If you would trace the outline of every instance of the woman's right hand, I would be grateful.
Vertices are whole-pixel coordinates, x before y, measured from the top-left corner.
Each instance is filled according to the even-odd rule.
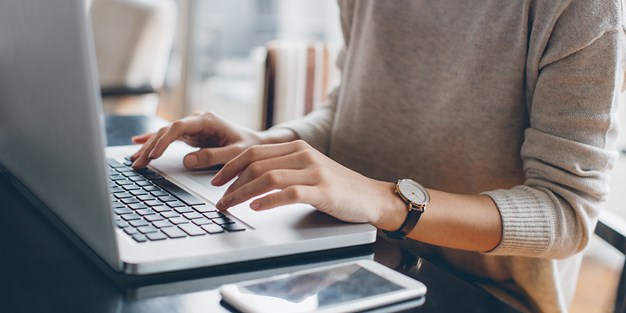
[[[133,137],[132,141],[137,144],[143,144],[139,151],[131,156],[132,167],[136,169],[144,168],[151,160],[159,158],[170,144],[176,140],[182,140],[191,146],[200,148],[199,150],[188,154],[184,157],[183,163],[186,168],[193,169],[206,168],[216,165],[226,163],[251,146],[263,143],[262,133],[232,124],[211,113],[195,114],[174,122],[155,133],[149,133]]]

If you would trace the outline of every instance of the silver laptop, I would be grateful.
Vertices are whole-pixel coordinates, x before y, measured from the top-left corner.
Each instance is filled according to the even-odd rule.
[[[131,172],[125,164],[125,157],[136,151],[137,147],[106,148],[90,23],[86,17],[83,0],[2,0],[0,4],[0,161],[19,182],[51,211],[58,220],[115,271],[135,275],[151,274],[296,254],[373,243],[376,237],[375,228],[369,225],[344,223],[318,212],[309,205],[292,205],[263,212],[253,212],[246,203],[230,209],[224,216],[215,212],[213,206],[224,191],[210,186],[211,172],[187,172],[182,165],[182,157],[190,148],[180,144],[170,147],[164,157],[153,163],[149,171]]]

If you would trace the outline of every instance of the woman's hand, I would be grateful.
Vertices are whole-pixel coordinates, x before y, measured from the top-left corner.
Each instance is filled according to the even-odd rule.
[[[207,168],[212,166],[226,163],[249,147],[257,144],[295,140],[296,136],[293,132],[283,129],[267,132],[258,132],[232,124],[211,113],[203,113],[193,115],[174,122],[168,126],[161,128],[158,132],[140,135],[132,138],[134,143],[143,145],[138,152],[131,156],[131,160],[135,169],[143,168],[152,160],[160,157],[169,145],[176,140],[182,140],[191,146],[201,148],[197,151],[186,155],[183,161],[185,167],[190,169]]]
[[[279,190],[252,201],[250,207],[255,210],[263,210],[294,203],[307,203],[328,214],[347,222],[370,223],[379,227],[385,214],[393,206],[403,208],[403,203],[393,194],[393,184],[370,179],[337,163],[313,148],[303,141],[299,140],[288,143],[252,146],[229,162],[215,176],[212,183],[219,186],[238,176],[237,180],[228,188],[223,197],[217,204],[217,209],[224,210],[255,197],[277,189]],[[385,228],[397,229],[407,215],[400,213],[392,224],[386,223]]]

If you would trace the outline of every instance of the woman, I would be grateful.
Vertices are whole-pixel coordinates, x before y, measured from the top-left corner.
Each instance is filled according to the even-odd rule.
[[[433,252],[454,267],[523,301],[531,311],[566,312],[573,295],[582,252],[594,230],[601,202],[608,194],[608,174],[618,155],[612,149],[617,133],[615,113],[623,75],[624,38],[621,5],[613,1],[588,0],[462,1],[339,1],[345,47],[337,63],[342,71],[342,83],[332,93],[328,104],[302,119],[259,132],[240,128],[210,114],[192,115],[154,133],[133,138],[144,146],[132,157],[136,169],[146,166],[151,159],[158,158],[172,141],[179,139],[203,149],[185,156],[184,163],[187,168],[202,168],[227,163],[212,182],[219,186],[237,177],[217,206],[223,210],[275,189],[282,190],[252,201],[251,208],[259,211],[294,202],[310,203],[322,211],[349,222],[367,222],[396,236],[432,245]],[[394,192],[398,178],[403,178],[405,192]],[[412,197],[407,188],[421,195]]]

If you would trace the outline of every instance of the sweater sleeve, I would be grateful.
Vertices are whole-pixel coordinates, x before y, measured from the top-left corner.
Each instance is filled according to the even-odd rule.
[[[537,81],[530,96],[529,107],[530,125],[526,130],[521,152],[526,180],[524,185],[505,190],[496,190],[483,193],[492,198],[499,209],[503,228],[502,239],[498,246],[487,254],[497,255],[519,255],[535,257],[560,258],[566,257],[584,249],[593,233],[601,206],[609,192],[609,172],[616,160],[618,154],[613,149],[617,135],[616,109],[623,80],[624,35],[622,27],[613,27],[603,31],[578,46],[571,44],[571,40],[550,40],[539,63]],[[580,43],[581,35],[571,31],[569,35]]]

